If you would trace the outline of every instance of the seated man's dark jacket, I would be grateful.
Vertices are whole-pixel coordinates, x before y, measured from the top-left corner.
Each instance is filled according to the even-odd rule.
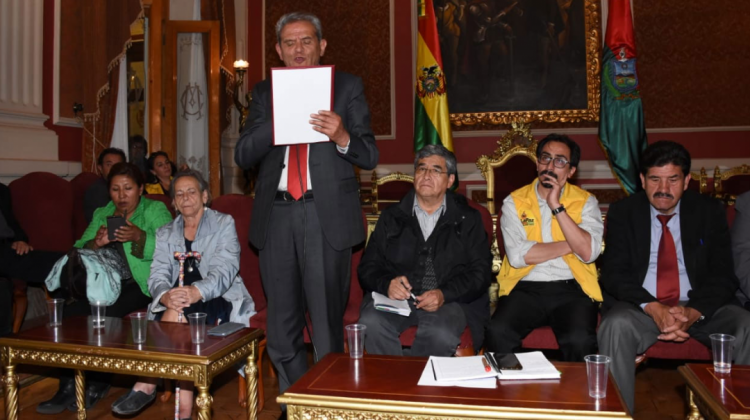
[[[488,289],[492,280],[491,273],[491,255],[489,244],[480,213],[469,206],[465,197],[448,191],[446,197],[446,211],[440,218],[427,242],[425,242],[419,223],[413,212],[415,193],[413,189],[397,205],[387,208],[381,215],[358,268],[358,276],[363,289],[368,293],[375,291],[387,296],[390,281],[398,276],[405,275],[414,288],[415,293],[419,293],[417,285],[424,276],[427,249],[431,249],[438,286],[445,298],[445,304],[455,302],[460,304],[465,313],[475,349],[480,349],[484,338],[484,329],[489,318],[489,302]]]
[[[735,293],[738,288],[738,281],[734,273],[730,238],[725,209],[718,200],[688,190],[684,192],[679,205],[681,241],[685,265],[691,288],[688,294],[689,301],[684,305],[700,311],[708,320],[720,306],[735,301]],[[651,237],[651,221],[650,204],[645,192],[639,192],[610,206],[607,217],[606,249],[602,257],[601,285],[609,296],[605,296],[605,301],[609,298],[638,305],[657,300],[642,287],[649,265]],[[611,305],[612,301],[604,303]]]
[[[13,214],[11,200],[11,196],[10,189],[4,184],[0,183],[0,210],[7,224],[14,231],[14,237],[10,238],[0,238],[0,243],[5,243],[8,247],[14,242],[19,241],[28,242],[28,238]]]
[[[94,182],[93,182],[85,192],[83,204],[84,216],[87,223],[92,221],[95,210],[108,204],[111,198],[107,181],[103,178],[99,178]]]

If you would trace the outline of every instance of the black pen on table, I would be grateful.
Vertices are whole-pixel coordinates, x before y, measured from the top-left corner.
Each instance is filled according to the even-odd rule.
[[[418,302],[415,296],[405,285],[401,279],[400,282],[404,288],[408,291],[409,291],[410,297],[416,302],[414,303],[418,303]]]

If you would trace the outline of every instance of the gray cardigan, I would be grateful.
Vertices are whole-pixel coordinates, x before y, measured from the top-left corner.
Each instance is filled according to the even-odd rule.
[[[240,246],[232,216],[207,208],[201,218],[191,250],[200,252],[202,257],[198,268],[203,280],[193,283],[199,290],[205,302],[220,297],[231,303],[232,307],[230,321],[241,323],[249,327],[249,318],[256,313],[254,303],[239,274],[240,260]],[[160,302],[162,295],[172,288],[177,286],[179,278],[179,261],[173,257],[175,252],[185,252],[184,223],[182,215],[178,215],[172,222],[158,229],[156,236],[156,245],[148,285],[149,291],[153,299],[148,311],[149,319],[154,319],[156,313],[167,310]]]

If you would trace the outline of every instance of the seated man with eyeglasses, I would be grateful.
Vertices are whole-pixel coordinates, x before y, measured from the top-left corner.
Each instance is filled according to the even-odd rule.
[[[486,324],[489,319],[489,302],[488,289],[491,283],[491,255],[488,240],[479,211],[471,207],[465,197],[448,190],[456,179],[456,159],[454,154],[441,145],[427,145],[418,152],[415,159],[414,187],[399,204],[388,208],[383,212],[369,241],[358,269],[358,276],[365,292],[359,322],[367,326],[365,337],[365,348],[369,354],[404,355],[399,336],[412,325],[418,327],[410,352],[411,356],[450,356],[454,354],[467,324],[470,329],[475,350],[481,348]],[[408,317],[375,309],[371,292],[377,292],[394,300],[407,301],[411,311]]]
[[[538,178],[530,184],[511,193],[503,202],[501,221],[502,236],[506,252],[498,278],[500,299],[487,331],[487,349],[492,352],[511,353],[519,350],[523,339],[535,328],[548,325],[553,329],[564,361],[583,361],[583,356],[596,352],[597,341],[596,332],[598,311],[602,296],[594,263],[601,251],[603,225],[597,200],[592,194],[566,182],[575,174],[580,157],[580,147],[567,136],[551,134],[538,143],[537,162]]]

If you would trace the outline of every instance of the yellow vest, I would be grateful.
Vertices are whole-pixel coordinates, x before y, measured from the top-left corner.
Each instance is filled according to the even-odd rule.
[[[536,187],[538,180],[511,193],[519,217],[525,229],[528,240],[542,242],[541,214],[536,192]],[[602,296],[598,281],[597,271],[594,263],[583,263],[575,254],[571,253],[561,257],[569,267],[575,279],[581,286],[583,291],[594,300],[601,302]],[[591,194],[576,186],[567,183],[560,198],[560,202],[565,208],[567,213],[577,224],[581,224],[583,207]],[[503,260],[498,278],[499,288],[499,296],[508,295],[518,282],[532,270],[535,265],[531,265],[518,269],[511,266],[506,255]],[[552,237],[554,241],[565,241],[564,235],[555,217],[552,217]]]

